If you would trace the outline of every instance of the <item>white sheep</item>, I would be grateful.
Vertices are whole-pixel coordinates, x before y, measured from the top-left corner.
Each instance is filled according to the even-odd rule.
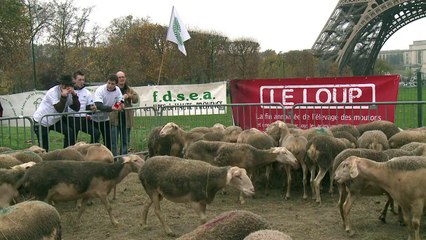
[[[162,127],[154,128],[151,132],[149,136],[148,144],[149,156],[151,157],[159,155],[165,155],[183,157],[183,151],[185,144],[185,138],[186,132],[176,124],[171,121]]]
[[[250,196],[254,194],[254,187],[247,174],[245,169],[237,167],[232,167],[228,166],[222,167],[218,167],[202,161],[185,159],[172,156],[157,156],[149,158],[139,172],[139,178],[149,198],[144,205],[142,215],[142,225],[146,228],[147,216],[150,207],[153,202],[155,207],[154,211],[161,223],[165,232],[169,235],[174,236],[174,234],[164,219],[160,211],[160,201],[165,198],[173,202],[181,203],[190,202],[193,208],[200,217],[201,223],[205,223],[206,219],[205,211],[206,205],[211,203],[214,199],[216,193],[221,189],[228,185],[232,186]]]
[[[420,234],[421,218],[424,211],[424,206],[426,199],[426,185],[424,185],[426,173],[426,157],[416,156],[407,156],[394,158],[386,162],[377,162],[364,158],[352,156],[343,161],[338,167],[335,173],[335,179],[338,183],[342,183],[358,177],[362,177],[382,188],[391,195],[392,198],[398,203],[402,210],[403,217],[408,229],[409,235],[408,239],[417,240],[421,239]]]
[[[270,228],[270,224],[262,217],[252,212],[244,210],[232,210],[220,214],[212,219],[206,223],[198,227],[192,231],[181,236],[176,240],[201,240],[212,239],[231,240],[242,239],[251,233],[260,230]]]
[[[139,159],[135,160],[128,158],[112,163],[108,163],[96,161],[71,161],[67,160],[49,161],[45,161],[37,164],[27,170],[24,177],[22,187],[38,200],[43,200],[48,203],[55,202],[70,201],[82,199],[82,203],[77,218],[77,223],[81,224],[81,216],[85,209],[87,200],[95,197],[100,198],[106,209],[113,225],[117,225],[118,223],[112,214],[110,205],[107,199],[107,196],[114,186],[121,182],[130,172],[138,172],[144,162]]]
[[[386,134],[380,130],[370,130],[362,133],[360,137],[358,138],[357,143],[358,147],[360,148],[364,148],[373,149],[379,151],[381,151],[389,149],[389,143]]]
[[[242,240],[292,240],[292,238],[288,235],[284,233],[277,230],[266,229],[264,230],[259,230],[255,232],[251,233],[246,237]]]
[[[40,201],[25,201],[4,209],[0,211],[0,239],[4,240],[11,239],[19,239],[23,240],[38,239],[51,239],[60,240],[62,235],[61,230],[61,220],[58,211],[52,206]]]
[[[102,144],[98,143],[94,143],[90,144],[83,142],[77,142],[76,144],[68,147],[68,148],[77,150],[81,154],[82,154],[84,160],[87,161],[103,161],[108,163],[112,163],[114,161],[114,157],[112,153],[107,147]]]
[[[426,143],[426,130],[422,129],[411,129],[409,130],[405,130],[397,133],[390,138],[389,139],[389,144],[391,148],[398,148],[402,147],[402,146],[412,142],[417,142]]]
[[[395,124],[389,121],[384,120],[380,120],[378,121],[370,122],[357,125],[356,127],[361,135],[365,132],[367,131],[374,130],[380,130],[386,134],[387,139],[390,139],[392,136],[401,131]]]
[[[344,228],[349,235],[354,235],[350,222],[349,214],[355,199],[359,196],[380,196],[385,194],[389,197],[381,213],[379,218],[382,222],[386,221],[387,210],[390,205],[393,205],[393,199],[381,188],[372,183],[366,179],[359,176],[359,177],[352,179],[348,182],[337,183],[339,194],[339,198],[338,205]],[[335,158],[333,164],[333,172],[335,172],[340,164],[349,157],[354,156],[366,158],[379,162],[384,162],[389,160],[389,156],[383,152],[364,148],[359,148],[357,149],[347,149],[338,154]],[[395,213],[394,209],[391,210]]]

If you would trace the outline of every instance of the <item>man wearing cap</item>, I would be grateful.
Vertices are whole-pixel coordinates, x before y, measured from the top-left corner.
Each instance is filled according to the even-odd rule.
[[[73,130],[68,127],[65,115],[58,114],[67,112],[68,108],[69,107],[77,112],[80,108],[80,103],[77,95],[74,90],[71,75],[62,75],[58,81],[59,84],[49,89],[46,93],[37,109],[33,114],[33,118],[35,122],[34,129],[36,135],[39,143],[46,151],[49,151],[49,131],[52,130],[64,134],[64,142],[63,147],[65,148],[71,145],[75,144],[75,140]]]

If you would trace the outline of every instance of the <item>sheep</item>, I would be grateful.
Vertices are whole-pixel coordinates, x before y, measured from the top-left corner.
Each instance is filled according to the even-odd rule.
[[[25,201],[4,209],[0,213],[0,239],[3,240],[11,239],[32,240],[36,240],[51,239],[60,240],[62,236],[61,227],[61,220],[58,211],[52,206],[40,201]]]
[[[335,179],[338,183],[342,183],[358,177],[362,177],[382,188],[391,195],[392,198],[397,202],[402,210],[403,217],[409,232],[409,239],[420,240],[420,222],[423,214],[426,197],[426,185],[424,185],[426,172],[426,157],[418,156],[407,156],[394,158],[386,162],[377,162],[364,158],[353,156],[343,161],[336,170],[335,175]]]
[[[356,139],[361,135],[357,127],[353,125],[349,124],[340,124],[342,125],[337,125],[330,127],[330,131],[334,134],[333,135],[337,132],[346,132],[352,135]]]
[[[400,149],[401,149],[409,151],[413,151],[420,146],[426,146],[426,143],[418,142],[411,142],[409,143],[408,143],[400,147]]]
[[[296,158],[302,170],[303,195],[302,199],[307,199],[307,167],[305,162],[306,148],[308,141],[304,136],[298,135],[288,134],[282,141],[281,146],[287,148]],[[289,199],[291,194],[290,195],[291,181],[292,183],[291,170],[289,166],[284,164],[287,177],[287,187],[285,197],[285,199]]]
[[[393,200],[388,193],[386,193],[383,189],[379,187],[367,180],[361,177],[353,178],[350,182],[337,183],[338,188],[339,192],[339,198],[338,205],[344,228],[346,232],[350,235],[354,235],[350,222],[349,214],[353,204],[356,198],[361,195],[366,196],[380,196],[384,194],[388,196],[387,202],[379,217],[382,222],[386,222],[386,216],[388,207],[393,204]],[[354,156],[366,158],[373,160],[377,162],[384,162],[389,160],[389,156],[383,152],[371,149],[361,148],[356,149],[347,149],[338,154],[335,158],[333,164],[333,171],[335,172],[340,164],[346,159],[351,156]],[[395,211],[392,209],[393,213]]]
[[[27,150],[31,151],[37,154],[45,153],[46,151],[45,149],[40,147],[36,145],[34,145],[26,149]]]
[[[269,124],[265,130],[265,132],[269,135],[274,139],[278,146],[281,146],[282,140],[288,135],[290,130],[285,122],[278,120],[274,122],[270,124]]]
[[[349,142],[349,147],[352,148],[357,148],[358,146],[357,141],[357,137],[353,136],[350,132],[344,131],[333,131],[333,136],[336,138],[340,138],[347,139]],[[348,145],[347,143],[346,145]]]
[[[254,187],[247,174],[245,169],[231,166],[218,167],[202,161],[197,160],[185,159],[172,156],[156,156],[148,159],[139,172],[139,179],[149,198],[145,203],[142,212],[142,224],[145,229],[147,226],[147,216],[150,206],[154,203],[156,215],[160,221],[167,235],[174,236],[174,233],[165,221],[160,211],[160,201],[165,198],[173,202],[181,203],[190,202],[193,208],[200,218],[201,223],[205,223],[206,219],[205,211],[206,205],[211,203],[214,199],[216,193],[227,185],[232,186],[250,196],[254,194]]]
[[[23,163],[14,157],[10,155],[6,154],[0,154],[0,169],[5,168],[9,168],[15,166],[20,164]]]
[[[389,121],[384,120],[380,120],[378,121],[370,122],[357,125],[356,127],[361,135],[365,132],[367,131],[374,130],[380,130],[386,134],[387,139],[390,139],[392,136],[401,131],[395,124]]]
[[[58,149],[41,154],[40,154],[43,160],[43,161],[64,160],[68,160],[83,161],[84,159],[83,155],[78,151],[76,149],[70,148],[67,148],[63,149]]]
[[[252,212],[244,210],[233,210],[231,211],[223,212],[206,223],[198,227],[192,231],[176,239],[179,240],[234,240],[243,239],[251,233],[260,230],[270,228],[270,224],[262,217]]]
[[[31,194],[38,200],[43,200],[49,203],[82,199],[82,205],[79,211],[76,223],[81,224],[81,216],[85,209],[87,200],[93,197],[100,198],[106,209],[113,225],[119,224],[112,214],[110,205],[107,199],[107,196],[114,186],[118,184],[125,177],[132,172],[138,172],[144,162],[139,160],[119,159],[119,161],[112,163],[108,163],[96,161],[73,161],[69,160],[45,161],[37,164],[27,170],[24,176],[22,188]]]
[[[12,151],[12,149],[8,147],[0,146],[0,153],[8,151]]]
[[[29,168],[35,164],[35,162],[23,163],[25,164],[16,165],[9,169],[0,169],[0,209],[10,206],[10,204],[14,198],[18,197],[17,187],[19,184],[25,173],[25,170]]]
[[[184,137],[186,132],[176,124],[171,121],[162,127],[158,128],[154,128],[150,133],[148,142],[149,156],[151,157],[159,155],[166,155],[182,157],[183,156],[182,152],[185,145],[185,141]]]
[[[295,135],[301,135],[305,137],[308,141],[312,139],[313,137],[318,136],[324,136],[322,135],[329,136],[333,136],[333,134],[330,129],[321,127],[312,127],[314,128],[304,129],[291,129],[290,132],[291,133]]]
[[[225,142],[236,143],[238,138],[239,134],[243,131],[241,127],[237,126],[227,126],[223,131],[224,136],[222,140],[223,141]]]
[[[271,240],[292,240],[292,238],[288,235],[277,230],[273,230],[267,229],[265,230],[259,230],[255,232],[250,233],[248,236],[243,239],[244,240],[266,240],[264,239]]]
[[[405,130],[398,133],[389,138],[389,144],[391,148],[399,148],[406,144],[410,143],[411,142],[419,142],[426,143],[426,130],[417,130],[414,129],[410,130]]]
[[[317,203],[321,203],[320,188],[321,182],[328,170],[331,168],[330,173],[330,183],[329,192],[332,193],[333,189],[333,171],[332,167],[334,159],[340,152],[346,149],[346,145],[341,140],[328,135],[318,135],[309,140],[306,146],[306,156],[305,161],[311,173],[311,188],[313,196],[316,200]],[[317,166],[319,169],[318,174],[315,176]]]
[[[389,149],[389,145],[387,137],[383,131],[379,130],[370,130],[362,133],[360,137],[358,139],[357,144],[359,148],[366,148],[373,149],[378,151],[382,151],[388,149]]]
[[[38,154],[32,151],[28,150],[17,150],[19,151],[6,152],[3,154],[8,154],[15,157],[17,159],[21,162],[23,163],[30,162],[40,162],[42,161],[42,157]]]
[[[270,135],[255,128],[250,128],[252,129],[247,129],[242,131],[238,137],[237,139],[237,143],[246,143],[251,145],[256,148],[261,149],[269,149],[273,147],[277,147],[278,142],[273,139]],[[269,185],[272,167],[272,164],[270,164],[265,167],[265,179],[266,177],[265,184],[265,195],[269,195]],[[254,174],[253,172],[250,173]]]
[[[82,155],[84,160],[87,161],[103,161],[108,163],[112,163],[114,161],[114,157],[112,153],[107,147],[102,144],[98,143],[89,144],[84,142],[79,142],[75,144],[75,145],[67,147],[68,148],[74,149],[78,151]]]

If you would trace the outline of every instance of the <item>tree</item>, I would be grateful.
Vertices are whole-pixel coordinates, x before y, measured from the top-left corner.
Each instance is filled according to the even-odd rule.
[[[241,39],[233,42],[229,45],[229,52],[233,60],[233,65],[237,71],[234,71],[235,78],[240,78],[244,79],[249,78],[254,78],[257,76],[257,72],[259,63],[259,51],[260,45],[256,42],[246,39]]]

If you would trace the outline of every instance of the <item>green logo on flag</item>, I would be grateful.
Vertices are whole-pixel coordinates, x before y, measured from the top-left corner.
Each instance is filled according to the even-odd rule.
[[[175,36],[177,40],[179,45],[183,45],[182,37],[181,36],[181,28],[178,20],[175,16],[174,18],[173,25],[173,31]]]

